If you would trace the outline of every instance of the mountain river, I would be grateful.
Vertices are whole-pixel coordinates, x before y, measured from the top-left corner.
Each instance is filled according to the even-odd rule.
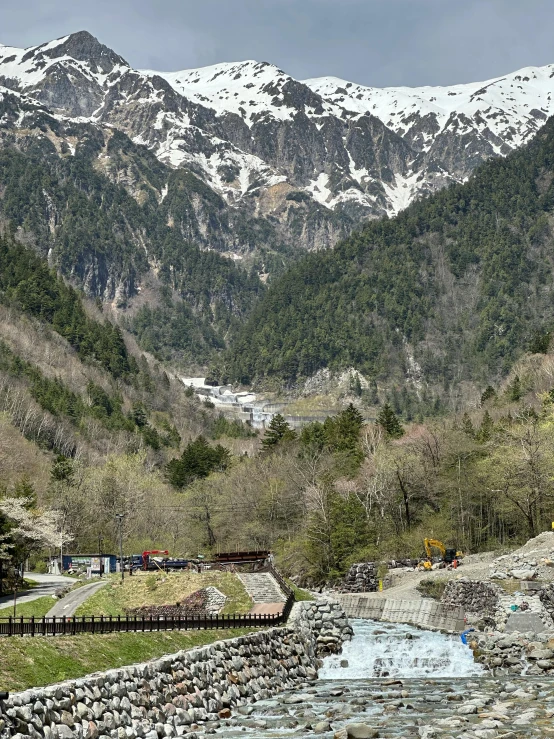
[[[509,739],[554,736],[554,682],[552,678],[509,676],[493,677],[474,662],[472,652],[460,639],[403,625],[354,620],[354,639],[345,645],[342,654],[326,658],[317,681],[303,683],[294,691],[285,692],[271,699],[239,707],[230,718],[207,728],[208,732],[228,738],[249,736],[258,739],[276,739],[280,737],[318,736],[324,739],[347,736],[344,727],[350,726],[348,736],[360,739],[375,737],[400,739],[407,737],[426,739]]]

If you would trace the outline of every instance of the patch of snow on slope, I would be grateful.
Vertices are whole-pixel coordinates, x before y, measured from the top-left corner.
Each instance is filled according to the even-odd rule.
[[[287,180],[285,176],[278,174],[259,158],[253,155],[244,153],[227,142],[212,136],[210,141],[216,149],[208,156],[202,152],[190,150],[187,140],[181,138],[177,131],[175,136],[169,134],[166,138],[157,148],[155,152],[158,158],[174,167],[188,166],[194,171],[200,169],[210,186],[225,197],[231,203],[238,197],[244,195],[255,183],[270,186]],[[222,175],[222,169],[229,167],[238,172],[236,179],[231,182],[227,182]],[[198,129],[197,133],[205,134]]]
[[[393,185],[383,182],[383,186],[390,204],[389,215],[395,215],[407,207],[417,195],[419,188],[418,183],[419,173],[412,173],[405,177],[397,174]]]
[[[316,179],[311,181],[309,185],[305,189],[310,192],[314,199],[320,203],[329,207],[329,202],[333,193],[328,188],[329,176],[325,173],[320,173]]]

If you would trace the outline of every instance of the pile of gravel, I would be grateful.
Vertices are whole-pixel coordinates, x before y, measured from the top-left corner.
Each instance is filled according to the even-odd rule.
[[[543,532],[536,537],[528,541],[525,545],[511,553],[497,557],[490,566],[490,578],[498,580],[508,579],[529,580],[537,579],[543,581],[550,582],[554,581],[554,532]]]

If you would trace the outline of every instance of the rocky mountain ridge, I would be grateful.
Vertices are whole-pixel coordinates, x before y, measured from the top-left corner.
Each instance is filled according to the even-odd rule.
[[[491,157],[504,155],[525,143],[537,132],[554,109],[554,66],[528,68],[491,81],[437,88],[370,88],[330,77],[299,81],[267,62],[247,61],[168,73],[134,70],[125,60],[84,31],[26,50],[0,45],[0,83],[47,107],[56,116],[122,130],[136,143],[147,146],[159,160],[173,168],[187,168],[202,180],[232,208],[272,226],[280,240],[293,248],[316,249],[332,245],[362,219],[396,214],[418,197],[467,178],[476,165]],[[242,254],[252,247],[240,243],[216,248]]]

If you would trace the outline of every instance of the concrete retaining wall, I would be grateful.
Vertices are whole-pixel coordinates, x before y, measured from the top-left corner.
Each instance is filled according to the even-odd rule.
[[[426,629],[460,633],[465,627],[463,608],[446,606],[436,601],[425,599],[417,601],[413,600],[396,600],[384,598],[373,598],[363,594],[344,594],[338,598],[346,613],[349,618],[362,618],[395,623],[403,623],[412,624]]]

